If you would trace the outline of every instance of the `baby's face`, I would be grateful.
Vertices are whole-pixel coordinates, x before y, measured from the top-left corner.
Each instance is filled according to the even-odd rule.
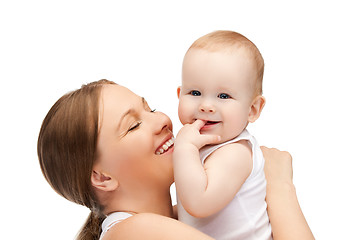
[[[200,131],[205,134],[216,134],[221,136],[221,141],[227,141],[239,135],[249,122],[249,115],[254,94],[254,86],[256,74],[253,64],[249,59],[243,50],[237,50],[225,52],[212,52],[200,49],[191,49],[186,55],[183,62],[182,77],[182,87],[178,90],[179,100],[179,108],[178,106],[179,117],[182,124],[191,123],[197,119],[201,119],[207,121],[206,125]]]

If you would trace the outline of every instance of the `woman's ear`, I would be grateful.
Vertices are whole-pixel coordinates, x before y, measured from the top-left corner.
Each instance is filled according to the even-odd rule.
[[[259,118],[263,108],[265,105],[265,99],[262,95],[258,95],[253,101],[250,107],[250,113],[249,111],[248,121],[252,123],[256,121]]]
[[[181,90],[181,86],[180,85],[177,89],[177,94],[178,98],[179,98]]]
[[[91,176],[91,180],[92,186],[100,190],[105,191],[112,191],[116,190],[119,185],[119,182],[113,177],[109,175],[93,169],[92,172]]]

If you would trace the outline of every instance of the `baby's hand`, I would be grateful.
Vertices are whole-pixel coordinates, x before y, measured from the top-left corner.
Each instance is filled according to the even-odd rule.
[[[200,133],[200,129],[205,125],[205,121],[199,119],[194,122],[195,123],[189,124],[185,124],[182,128],[177,135],[175,142],[176,146],[183,146],[188,144],[192,144],[193,145],[198,149],[199,149],[208,144],[214,144],[220,141],[220,136],[214,135],[208,135],[202,134]]]

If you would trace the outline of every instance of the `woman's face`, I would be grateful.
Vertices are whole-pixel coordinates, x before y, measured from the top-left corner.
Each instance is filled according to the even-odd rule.
[[[109,85],[103,87],[99,108],[99,130],[97,150],[98,156],[96,164],[100,164],[102,171],[114,177],[118,180],[120,186],[134,186],[135,188],[139,186],[158,187],[170,186],[173,181],[172,154],[173,150],[173,144],[171,140],[173,138],[171,121],[168,116],[160,112],[154,112],[148,105],[144,98],[138,96],[125,87],[117,85]]]

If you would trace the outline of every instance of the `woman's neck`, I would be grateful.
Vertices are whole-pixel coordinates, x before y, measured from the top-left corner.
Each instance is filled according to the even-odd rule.
[[[143,213],[153,213],[169,217],[173,217],[173,207],[172,205],[170,192],[169,190],[161,194],[145,191],[139,191],[132,194],[128,193],[124,193],[123,191],[118,191],[107,197],[106,199],[110,199],[110,201],[106,201],[106,207],[104,212],[106,215],[112,212],[120,212]]]

